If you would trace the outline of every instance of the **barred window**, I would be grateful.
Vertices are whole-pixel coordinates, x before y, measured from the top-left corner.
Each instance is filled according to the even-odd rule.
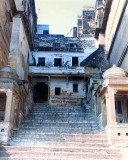
[[[73,84],[73,92],[78,92],[78,84]]]

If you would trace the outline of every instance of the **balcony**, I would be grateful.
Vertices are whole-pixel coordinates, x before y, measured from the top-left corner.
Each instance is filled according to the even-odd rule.
[[[47,75],[80,75],[85,73],[84,68],[85,67],[50,67],[36,66],[29,66],[29,75],[36,75],[40,74]]]

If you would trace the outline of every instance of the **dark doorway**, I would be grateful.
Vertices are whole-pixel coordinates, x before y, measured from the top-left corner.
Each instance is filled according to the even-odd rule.
[[[62,66],[62,59],[60,58],[55,58],[54,61],[54,66]]]
[[[4,93],[0,93],[0,122],[3,122],[5,117],[5,113],[6,101],[6,94]]]
[[[42,103],[48,101],[48,87],[45,83],[41,82],[38,82],[34,87],[33,99],[35,103]]]
[[[72,66],[78,66],[78,57],[72,57]]]

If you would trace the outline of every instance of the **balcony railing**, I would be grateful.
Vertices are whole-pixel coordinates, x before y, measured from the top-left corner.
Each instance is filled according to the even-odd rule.
[[[85,73],[84,68],[85,67],[50,67],[36,66],[29,66],[29,73],[30,75],[35,74],[49,74],[53,75],[55,74],[68,75],[66,74],[71,75],[76,75],[83,74]]]

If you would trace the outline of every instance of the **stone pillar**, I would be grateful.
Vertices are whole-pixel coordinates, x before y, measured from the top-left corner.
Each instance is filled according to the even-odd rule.
[[[5,113],[5,117],[4,121],[6,122],[10,122],[11,115],[12,103],[13,98],[13,94],[11,90],[9,90],[9,92],[8,90],[6,94],[7,98],[6,103]]]
[[[11,38],[10,47],[9,62],[10,67],[16,70],[17,68],[17,64],[18,66],[17,62],[17,58],[19,54],[19,48],[20,38],[19,40],[20,30],[21,20],[20,16],[16,16],[14,17],[13,18],[13,22],[12,31]]]
[[[110,125],[116,123],[116,119],[115,104],[115,92],[113,88],[109,87],[108,88],[108,97],[107,101],[108,99],[107,108],[107,124]]]

